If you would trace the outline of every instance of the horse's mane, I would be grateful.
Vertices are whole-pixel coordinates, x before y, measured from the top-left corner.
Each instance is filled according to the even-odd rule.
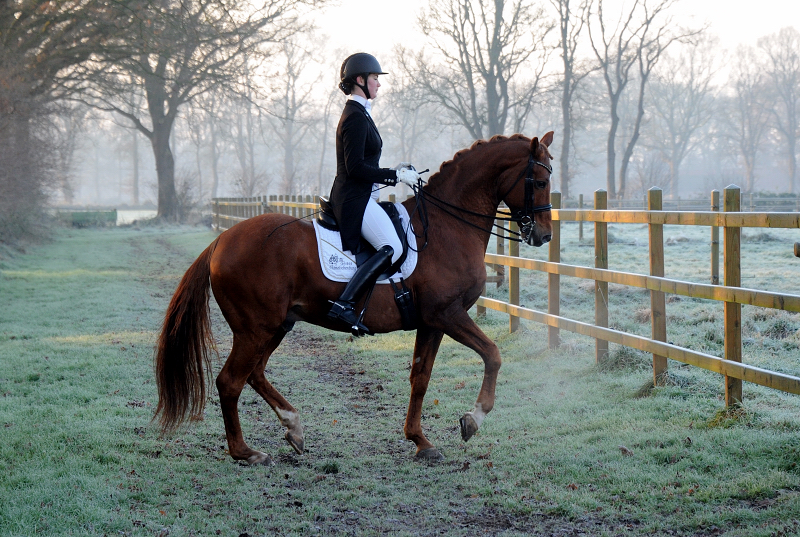
[[[439,171],[433,174],[428,181],[429,184],[434,184],[443,178],[448,177],[455,167],[451,166],[466,155],[482,147],[509,141],[515,141],[519,140],[529,142],[532,140],[521,134],[514,134],[510,136],[496,135],[487,140],[477,140],[468,148],[460,150],[454,155],[452,159],[444,162],[440,166]]]

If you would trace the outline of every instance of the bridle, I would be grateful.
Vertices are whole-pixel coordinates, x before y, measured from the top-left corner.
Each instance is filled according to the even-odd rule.
[[[539,166],[547,170],[552,176],[552,167],[535,159],[532,153],[530,154],[527,166],[517,179],[500,199],[504,200],[507,195],[516,187],[520,180],[524,177],[525,180],[524,203],[523,209],[508,213],[502,212],[500,214],[508,214],[510,220],[517,223],[520,229],[521,240],[529,243],[530,238],[536,225],[535,216],[536,213],[548,211],[552,209],[552,204],[540,205],[535,205],[534,200],[535,190],[541,190],[545,189],[547,185],[545,181],[536,181],[533,176],[534,166]]]

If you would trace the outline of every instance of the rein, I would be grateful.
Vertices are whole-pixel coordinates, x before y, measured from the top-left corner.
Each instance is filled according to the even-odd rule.
[[[530,154],[527,166],[511,186],[500,199],[504,199],[517,185],[521,179],[525,178],[524,209],[513,212],[497,211],[506,216],[501,217],[480,213],[454,205],[431,194],[418,186],[413,188],[417,202],[416,211],[421,208],[420,216],[423,223],[423,232],[426,238],[425,245],[427,245],[427,210],[425,206],[425,201],[429,202],[454,218],[466,224],[498,237],[503,237],[516,242],[526,242],[536,224],[534,217],[536,213],[552,210],[552,204],[540,205],[534,205],[533,200],[534,189],[538,188],[533,177],[534,166],[538,165],[552,174],[552,167],[535,159]],[[492,231],[492,227],[500,228],[504,226],[494,223],[496,220],[516,222],[520,227],[520,232],[505,230],[509,234],[517,236],[506,236]],[[475,224],[452,212],[447,208],[470,215],[491,220],[492,224],[488,230],[479,225]]]

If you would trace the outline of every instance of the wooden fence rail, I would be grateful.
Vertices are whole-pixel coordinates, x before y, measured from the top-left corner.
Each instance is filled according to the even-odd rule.
[[[653,382],[658,386],[666,372],[668,358],[724,375],[726,406],[742,402],[742,380],[800,395],[800,378],[756,367],[742,363],[741,305],[749,305],[800,313],[800,296],[741,287],[740,249],[742,227],[800,228],[800,215],[796,212],[742,212],[740,188],[732,185],[723,192],[712,191],[710,211],[665,211],[660,188],[649,189],[646,210],[609,210],[606,191],[600,189],[594,193],[594,209],[583,209],[583,195],[578,209],[563,209],[560,192],[551,192],[553,236],[549,246],[548,261],[520,258],[518,242],[509,242],[507,256],[503,237],[497,239],[496,254],[486,253],[485,261],[496,273],[487,280],[499,284],[504,283],[507,266],[509,299],[505,302],[483,296],[477,301],[478,314],[490,309],[509,314],[509,330],[518,330],[520,318],[548,325],[548,343],[553,349],[560,344],[559,331],[565,330],[595,338],[596,360],[606,359],[611,342],[653,354]],[[724,302],[724,357],[719,357],[667,343],[665,294],[671,294]],[[709,284],[681,281],[664,277],[663,225],[707,226],[711,228],[711,275]],[[303,218],[319,208],[311,196],[272,196],[247,198],[217,198],[212,201],[214,226],[219,232],[238,222],[265,212],[278,212]],[[608,223],[647,224],[649,229],[649,275],[608,270]],[[608,287],[610,283],[646,289],[651,293],[651,338],[609,329]],[[560,316],[560,279],[562,275],[595,281],[595,323],[589,324]],[[594,223],[595,263],[594,268],[561,263],[561,221],[579,222],[579,239],[583,239],[583,222]],[[548,274],[548,312],[542,312],[520,306],[520,269],[538,271]],[[723,285],[719,285],[719,243],[723,243],[724,271]],[[800,242],[794,245],[796,255],[800,255]]]

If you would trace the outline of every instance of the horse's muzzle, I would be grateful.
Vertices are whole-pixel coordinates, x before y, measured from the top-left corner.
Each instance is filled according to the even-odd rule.
[[[528,236],[528,244],[536,247],[540,247],[546,243],[550,242],[552,238],[552,234],[546,234],[541,237],[537,237],[533,232],[532,234]]]

